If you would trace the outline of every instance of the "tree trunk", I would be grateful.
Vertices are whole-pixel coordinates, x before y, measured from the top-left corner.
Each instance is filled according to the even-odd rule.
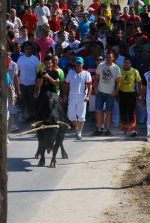
[[[6,141],[7,137],[7,133],[6,108],[7,89],[6,78],[6,46],[5,48],[6,42],[6,0],[0,0],[0,223],[6,223],[7,219],[7,145]]]

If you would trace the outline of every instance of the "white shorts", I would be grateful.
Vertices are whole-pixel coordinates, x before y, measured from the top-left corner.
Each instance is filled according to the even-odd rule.
[[[68,117],[70,121],[73,121],[77,119],[77,117],[79,122],[83,122],[85,121],[86,109],[86,102],[84,102],[85,96],[86,95],[82,95],[78,94],[79,95],[69,95],[68,100]]]

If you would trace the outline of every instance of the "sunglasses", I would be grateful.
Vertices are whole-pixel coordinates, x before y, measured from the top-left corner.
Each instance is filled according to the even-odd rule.
[[[136,52],[142,52],[142,50],[136,50]]]
[[[96,61],[103,61],[103,59],[96,59]]]

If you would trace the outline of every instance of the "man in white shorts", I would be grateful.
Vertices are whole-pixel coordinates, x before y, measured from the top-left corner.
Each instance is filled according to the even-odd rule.
[[[11,83],[12,93],[14,102],[14,106],[10,105],[10,99],[11,99],[9,96],[8,100],[9,104],[8,102],[8,108],[10,116],[11,128],[11,132],[13,132],[18,130],[20,129],[16,126],[15,121],[15,115],[17,114],[16,101],[17,97],[16,92],[17,90],[18,97],[21,98],[20,85],[19,86],[18,69],[17,64],[11,60],[11,53],[8,49],[7,52],[7,73],[9,74],[12,84]]]
[[[146,141],[150,142],[150,71],[149,71],[145,73],[143,78],[142,81],[142,90],[141,101],[142,107],[147,109],[147,136]],[[146,96],[146,105],[145,102],[145,94]]]
[[[89,97],[91,93],[92,87],[92,82],[90,73],[87,71],[83,70],[83,65],[84,61],[82,57],[77,57],[75,63],[75,70],[70,70],[66,78],[65,83],[65,87],[64,91],[63,100],[66,104],[67,102],[67,93],[69,89],[68,104],[68,117],[71,122],[72,120],[72,122],[76,129],[76,136],[78,140],[82,140],[82,136],[81,134],[84,124],[85,120],[86,108],[86,102],[90,101],[89,100]]]

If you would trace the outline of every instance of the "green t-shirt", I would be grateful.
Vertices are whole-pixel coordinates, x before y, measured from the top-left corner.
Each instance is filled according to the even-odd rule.
[[[62,69],[59,68],[55,70],[57,71],[59,75],[59,80],[61,84],[65,79],[64,74],[64,73]],[[60,86],[56,86],[56,93],[59,94],[60,94]]]
[[[140,11],[141,13],[143,9],[140,5],[139,7],[135,9],[135,15],[139,15]]]
[[[145,0],[143,1],[146,6],[150,6],[150,0]]]

